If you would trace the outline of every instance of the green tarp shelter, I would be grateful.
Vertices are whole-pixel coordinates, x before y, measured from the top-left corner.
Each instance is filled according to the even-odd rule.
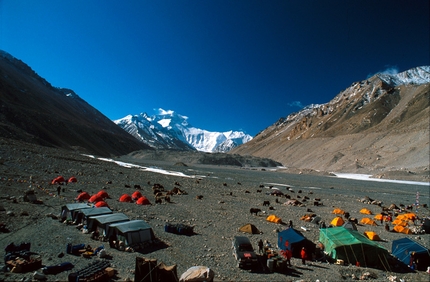
[[[390,270],[388,261],[390,256],[387,250],[375,242],[367,238],[357,231],[345,228],[346,227],[334,227],[330,228],[320,229],[319,241],[323,244],[325,253],[332,258],[342,260],[346,263],[355,265],[358,261],[362,267],[370,267],[377,268],[389,271]]]

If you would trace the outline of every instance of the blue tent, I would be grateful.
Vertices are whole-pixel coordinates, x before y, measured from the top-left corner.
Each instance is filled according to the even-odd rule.
[[[411,253],[415,251],[415,261],[418,270],[426,270],[427,266],[430,265],[430,251],[426,248],[418,243],[406,237],[401,239],[395,240],[392,243],[392,254],[402,262],[407,265],[411,264],[410,263]]]
[[[288,250],[292,251],[293,257],[300,257],[300,252],[303,246],[307,249],[309,253],[313,253],[315,250],[315,244],[313,243],[293,228],[289,228],[278,233],[278,248],[282,250]]]

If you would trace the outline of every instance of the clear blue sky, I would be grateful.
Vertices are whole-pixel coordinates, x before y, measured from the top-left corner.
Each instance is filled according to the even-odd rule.
[[[0,0],[0,48],[26,63],[54,86],[73,89],[77,94],[112,120],[143,112],[153,115],[155,107],[170,110],[189,117],[190,125],[212,131],[243,130],[253,135],[306,105],[325,103],[354,82],[365,79],[371,74],[390,69],[403,70],[429,64],[429,0],[400,1],[392,0],[328,1],[292,0],[268,1],[238,0],[234,1],[218,0],[134,0],[75,0],[71,1],[49,0]]]

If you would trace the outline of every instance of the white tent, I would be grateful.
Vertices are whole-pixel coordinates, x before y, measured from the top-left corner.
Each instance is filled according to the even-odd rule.
[[[88,208],[91,208],[91,206],[85,203],[73,203],[71,204],[67,204],[61,208],[61,218],[62,220],[66,220],[68,218],[72,219],[76,217],[76,215],[80,210]]]
[[[111,214],[113,213],[111,209],[107,207],[101,207],[99,208],[95,207],[91,207],[93,208],[88,208],[82,209],[78,211],[76,217],[73,218],[73,220],[77,223],[85,222],[88,223],[87,220],[90,217],[98,216],[100,215]]]
[[[132,220],[125,222],[112,224],[109,226],[109,230],[108,237],[117,235],[118,240],[125,242],[126,246],[147,242],[156,239],[152,229],[149,224],[142,220]]]
[[[128,216],[122,213],[115,213],[113,214],[108,214],[91,217],[88,218],[87,227],[89,231],[93,231],[97,229],[98,227],[102,231],[104,235],[108,234],[108,230],[109,226],[115,223],[124,222],[129,220]]]

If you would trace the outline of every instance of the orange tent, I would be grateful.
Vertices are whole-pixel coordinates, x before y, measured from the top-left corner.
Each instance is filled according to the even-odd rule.
[[[140,191],[135,191],[131,196],[133,200],[136,200],[140,198],[141,196],[142,198],[142,193],[141,195]]]
[[[381,214],[378,214],[374,216],[374,219],[379,220],[384,220],[385,216]]]
[[[119,201],[122,202],[133,202],[131,197],[129,197],[131,196],[127,194],[123,194],[120,198]]]
[[[362,224],[370,225],[375,226],[377,226],[376,222],[373,220],[369,218],[364,218],[359,222]]]
[[[412,234],[412,232],[409,228],[398,225],[396,225],[395,227],[394,225],[393,231],[400,233],[408,234]]]
[[[75,177],[70,177],[67,182],[69,183],[73,183],[77,182],[77,178]]]
[[[81,202],[89,200],[91,197],[87,192],[83,192],[79,194],[76,198],[77,201]]]
[[[109,198],[110,198],[108,194],[105,190],[101,190],[96,194],[99,196],[104,199]]]
[[[372,213],[369,209],[365,208],[364,208],[360,210],[360,213],[364,214],[371,215]]]
[[[336,217],[332,220],[330,224],[334,226],[341,226],[345,223],[343,219],[341,219],[343,218],[338,216]]]
[[[413,213],[408,213],[400,215],[396,218],[410,220],[414,221],[416,219],[416,215]]]
[[[87,200],[91,203],[96,203],[103,200],[103,198],[101,198],[98,194],[94,194],[96,195],[91,196],[89,200]]]
[[[140,197],[136,202],[136,204],[141,205],[149,205],[151,204],[148,199],[144,196]]]
[[[95,205],[95,207],[99,208],[100,207],[109,207],[107,203],[104,201],[98,201]]]
[[[281,218],[277,217],[278,216],[271,214],[273,215],[269,215],[266,219],[267,221],[280,224],[281,222],[282,224],[282,222]]]
[[[364,234],[366,237],[373,241],[378,241],[382,240],[380,238],[375,232],[371,231],[365,231]]]
[[[397,219],[393,221],[392,224],[395,225],[401,226],[404,227],[408,226],[408,225],[407,221],[399,220],[401,219]]]
[[[58,176],[58,177],[52,180],[51,183],[52,184],[57,184],[66,182],[63,176]]]
[[[341,215],[345,214],[345,211],[342,210],[338,208],[334,209],[332,213],[335,214],[343,214]]]

